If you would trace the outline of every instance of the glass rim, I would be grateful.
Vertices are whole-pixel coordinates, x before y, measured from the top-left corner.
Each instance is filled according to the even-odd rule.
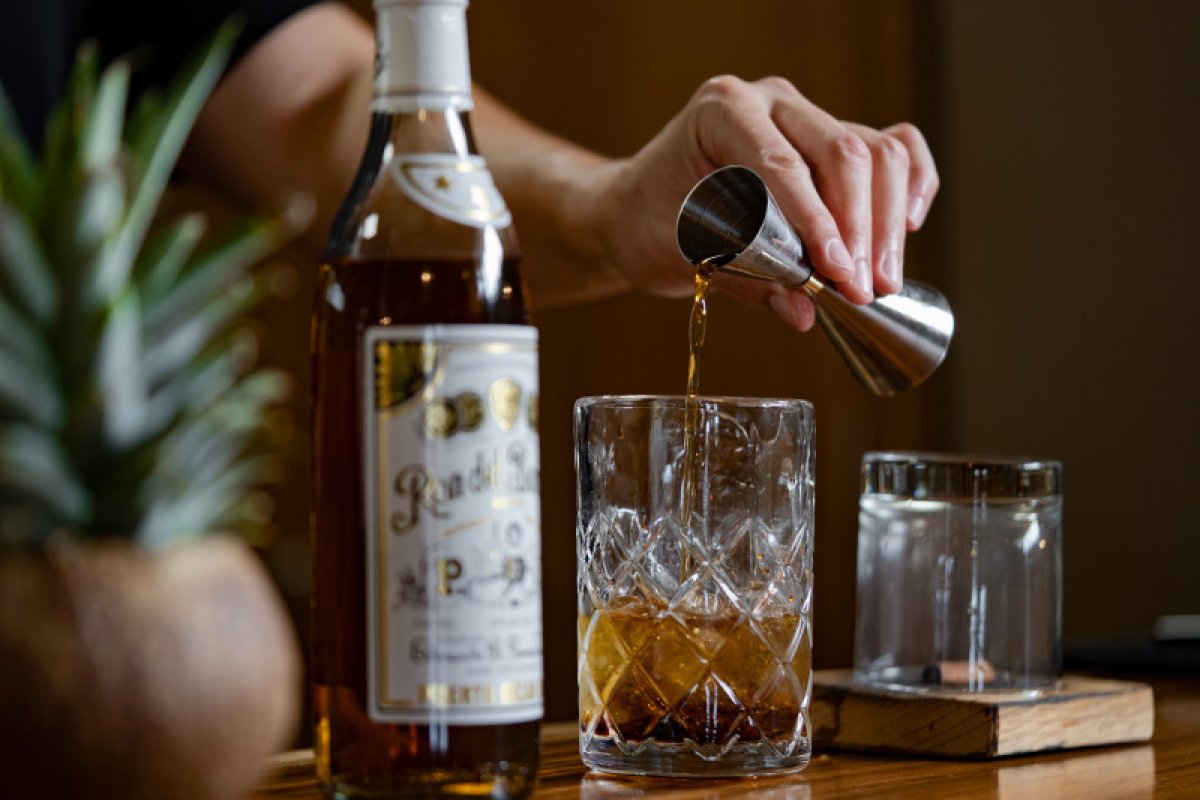
[[[1014,455],[965,453],[948,453],[928,451],[869,451],[863,455],[861,490],[863,495],[887,496],[924,500],[976,501],[983,499],[1029,499],[1062,497],[1062,466],[1061,461]]]
[[[1017,454],[980,453],[971,452],[959,453],[918,450],[881,450],[864,452],[863,465],[871,463],[945,465],[985,469],[995,468],[1048,469],[1062,470],[1061,460],[1036,457]]]
[[[682,394],[613,394],[587,396],[577,399],[574,404],[576,409],[604,407],[611,408],[631,408],[644,407],[660,404],[671,406],[682,406],[688,398]],[[764,409],[773,408],[787,409],[802,408],[811,413],[814,407],[810,401],[798,398],[772,398],[718,395],[697,395],[697,402],[702,405]]]

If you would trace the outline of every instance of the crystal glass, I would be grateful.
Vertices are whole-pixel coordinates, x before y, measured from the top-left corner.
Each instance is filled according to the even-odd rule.
[[[971,692],[994,690],[1038,690],[1055,685],[1061,670],[1061,464],[1018,457],[891,452],[871,452],[863,458],[858,547],[855,677],[859,682],[916,690],[943,689]]]
[[[811,405],[799,400],[700,398],[690,419],[683,397],[590,397],[576,402],[579,693],[581,754],[586,765],[601,771],[654,775],[736,775],[786,772],[804,768],[810,756],[811,627],[813,499],[813,415]]]

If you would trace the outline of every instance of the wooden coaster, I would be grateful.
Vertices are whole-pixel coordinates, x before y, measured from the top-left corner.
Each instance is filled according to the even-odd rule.
[[[815,747],[968,758],[988,758],[1053,750],[1149,740],[1154,728],[1153,691],[1147,684],[1069,676],[1063,679],[1059,688],[1031,696],[1018,692],[993,692],[970,694],[941,690],[906,692],[853,685],[849,670],[816,671],[811,708]]]

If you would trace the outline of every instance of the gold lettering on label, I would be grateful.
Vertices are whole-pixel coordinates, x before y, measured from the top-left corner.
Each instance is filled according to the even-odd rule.
[[[420,685],[418,689],[418,702],[429,706],[440,707],[486,705],[493,705],[495,692],[493,686],[485,684],[475,685],[465,685],[438,683]]]
[[[536,701],[541,699],[542,692],[540,683],[532,681],[506,681],[501,683],[499,689],[500,703],[505,705]]]
[[[542,698],[542,690],[541,683],[537,681],[504,681],[495,686],[486,684],[457,684],[435,683],[421,684],[418,688],[417,703],[435,707],[505,705],[535,702]]]
[[[447,596],[452,593],[451,583],[462,575],[462,563],[457,559],[448,558],[438,560],[437,564],[438,584],[437,590],[439,595]]]
[[[368,419],[366,476],[374,490],[372,548],[377,563],[366,565],[375,576],[377,593],[369,600],[375,613],[372,681],[375,711],[407,720],[424,718],[438,708],[455,708],[466,719],[476,720],[503,706],[535,705],[542,697],[540,681],[502,681],[497,678],[528,675],[535,657],[540,658],[540,639],[528,641],[525,615],[538,565],[521,553],[528,531],[537,527],[537,439],[524,435],[537,429],[536,377],[525,368],[524,353],[537,353],[533,344],[478,341],[426,342],[417,334],[393,332],[406,339],[369,340],[367,377],[375,380],[363,401]],[[446,636],[440,622],[425,623],[423,609],[465,606],[471,602],[492,604],[488,614]],[[512,372],[460,372],[459,351],[520,358]],[[404,603],[395,600],[415,581],[417,586]]]
[[[459,411],[461,430],[467,432],[478,430],[482,426],[485,416],[485,411],[482,398],[474,392],[465,392],[460,394],[454,399]]]
[[[485,525],[493,520],[493,516],[489,515],[465,521],[457,525],[449,527],[443,530],[441,534],[443,538],[450,538],[464,531]]]
[[[526,567],[524,559],[520,557],[509,556],[504,561],[502,569],[503,577],[510,583],[518,583],[522,581],[526,572]]]
[[[491,499],[491,509],[496,510],[511,509],[524,507],[525,503],[522,498],[503,496],[496,496]]]
[[[461,478],[452,481],[445,487],[430,470],[420,465],[412,465],[399,471],[395,476],[392,487],[397,498],[407,501],[406,506],[398,509],[392,513],[389,522],[392,531],[399,534],[404,534],[415,528],[420,522],[422,508],[428,510],[435,518],[444,519],[449,515],[442,507],[443,500],[458,497],[462,493]]]
[[[398,406],[421,391],[436,371],[439,352],[438,346],[421,342],[401,342],[380,341],[375,344],[375,391],[376,409],[386,409]]]
[[[538,427],[538,412],[539,408],[538,397],[538,393],[534,392],[529,394],[527,401],[527,419],[531,430],[537,431]]]
[[[502,378],[491,383],[488,389],[489,401],[493,417],[504,430],[511,431],[515,426],[521,411],[521,398],[522,390],[516,382],[510,379]]]
[[[425,432],[430,438],[445,439],[454,434],[459,425],[459,412],[453,403],[442,398],[438,398],[429,403],[425,408],[424,423]]]

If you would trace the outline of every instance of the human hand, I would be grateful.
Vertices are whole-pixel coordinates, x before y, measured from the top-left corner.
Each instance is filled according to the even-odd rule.
[[[749,83],[729,75],[708,80],[659,134],[631,159],[611,163],[597,173],[591,189],[612,264],[636,287],[659,295],[682,296],[693,292],[694,270],[678,253],[673,224],[684,197],[696,182],[718,167],[739,163],[759,173],[805,244],[814,267],[851,302],[864,303],[902,288],[905,234],[920,227],[939,186],[936,166],[922,134],[905,122],[878,131],[863,125],[838,121],[806,98],[787,80],[775,76]],[[815,308],[802,292],[722,273],[714,283],[720,290],[770,309],[795,328],[807,331],[815,322]]]

